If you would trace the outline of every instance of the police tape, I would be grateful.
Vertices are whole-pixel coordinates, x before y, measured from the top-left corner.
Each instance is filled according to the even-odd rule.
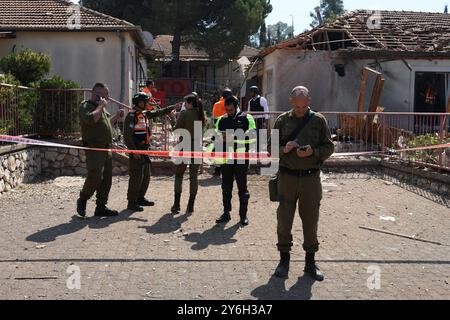
[[[51,142],[38,140],[15,136],[0,135],[0,142],[14,143],[18,144],[58,148],[75,149],[87,151],[106,152],[126,154],[144,155],[155,158],[175,158],[198,159],[211,159],[246,160],[278,161],[280,158],[273,158],[267,153],[242,153],[220,152],[165,151],[143,150],[114,149],[110,148],[94,148],[70,145]],[[435,150],[450,149],[450,143],[438,145],[397,150],[389,150],[390,154],[400,153]],[[368,152],[336,153],[331,156],[335,158],[342,157],[374,156],[386,154],[386,152],[380,151],[370,151]]]

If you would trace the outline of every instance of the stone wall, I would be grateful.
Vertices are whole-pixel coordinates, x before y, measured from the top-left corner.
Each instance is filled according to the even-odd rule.
[[[87,173],[85,152],[82,150],[61,148],[39,147],[0,147],[0,194],[4,192],[8,192],[18,187],[20,184],[33,182],[37,177],[54,178],[61,176],[85,176]],[[127,157],[118,155],[114,155],[113,162],[113,175],[123,175],[128,174]]]
[[[33,148],[27,148],[29,149],[15,150],[11,153],[0,155],[0,193],[8,192],[22,184],[31,182],[37,178],[41,173],[41,154],[39,149]]]
[[[86,163],[86,156],[84,151],[76,149],[54,148],[47,147],[41,149],[42,167],[42,174],[47,177],[70,176],[84,176],[87,174]],[[128,168],[124,161],[118,161],[115,155],[113,163],[113,175],[119,175],[128,174]]]

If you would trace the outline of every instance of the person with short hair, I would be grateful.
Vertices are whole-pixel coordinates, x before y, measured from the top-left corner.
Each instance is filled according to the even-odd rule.
[[[93,88],[90,100],[83,101],[80,106],[79,113],[83,146],[88,148],[111,149],[113,141],[113,129],[111,121],[123,116],[123,111],[119,110],[116,116],[110,120],[110,115],[106,110],[107,102],[109,98],[109,89],[104,83],[97,83]],[[80,197],[77,201],[77,213],[82,217],[86,216],[87,201],[96,193],[97,199],[96,203],[95,216],[102,217],[118,216],[118,212],[110,209],[106,207],[112,183],[112,153],[96,151],[86,150],[86,164],[88,173],[83,187],[80,193]]]
[[[216,126],[216,130],[224,136],[224,152],[241,153],[248,153],[250,149],[250,145],[256,142],[255,122],[252,116],[239,110],[239,100],[233,96],[225,99],[226,114],[218,119]],[[246,227],[249,223],[248,214],[248,206],[250,195],[247,185],[247,178],[249,166],[248,160],[240,164],[238,160],[230,160],[224,159],[224,163],[221,167],[222,177],[222,190],[224,211],[222,215],[216,222],[217,224],[229,222],[231,219],[232,203],[231,204],[234,179],[238,187],[240,206],[239,211],[241,225]],[[235,131],[239,129],[246,133],[245,140],[241,141],[235,135],[232,150],[226,150],[226,135],[228,130]],[[251,138],[253,132],[254,139]]]
[[[319,249],[318,228],[320,205],[322,197],[321,168],[323,164],[334,153],[334,146],[326,117],[311,110],[311,98],[309,90],[303,86],[297,86],[291,91],[290,102],[292,110],[283,114],[276,120],[273,129],[279,131],[280,161],[278,188],[279,204],[277,212],[277,225],[278,242],[277,246],[280,253],[280,262],[275,272],[275,276],[282,278],[289,276],[290,252],[293,245],[292,228],[297,205],[303,225],[303,248],[306,253],[304,271],[317,281],[323,281],[324,275],[316,265],[315,256]],[[274,141],[269,139],[269,151],[271,145]]]

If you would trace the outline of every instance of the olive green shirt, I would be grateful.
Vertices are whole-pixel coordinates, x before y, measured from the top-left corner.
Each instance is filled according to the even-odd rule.
[[[124,124],[124,141],[128,149],[133,150],[138,150],[133,138],[134,134],[134,129],[136,117],[136,112],[135,108],[134,110],[128,113],[125,119]],[[156,118],[164,116],[171,113],[175,108],[175,106],[171,106],[166,108],[157,110],[147,111],[144,112],[145,116],[150,120]],[[151,135],[151,131],[152,129],[150,125],[148,129]]]
[[[313,151],[313,155],[307,158],[302,158],[298,157],[296,148],[286,155],[283,150],[288,142],[289,138],[299,125],[305,119],[296,117],[292,110],[281,115],[275,122],[273,129],[278,129],[280,140],[279,144],[280,148],[280,166],[293,170],[301,170],[316,169],[320,168],[323,164],[334,152],[334,145],[326,118],[319,113],[315,113],[304,128],[294,140],[301,146],[311,145]],[[269,140],[269,152],[273,141]]]
[[[195,122],[200,121],[201,123],[201,120],[198,113],[198,110],[194,109],[188,109],[190,110],[185,110],[181,112],[174,128],[174,130],[180,129],[184,129],[188,131],[189,132],[191,136],[191,140],[194,141],[195,137],[194,136]],[[203,129],[203,124],[202,127]]]
[[[94,102],[90,100],[82,102],[80,106],[79,113],[81,129],[83,144],[88,147],[101,148],[108,148],[112,145],[113,135],[113,129],[110,120],[110,114],[104,109],[101,117],[98,122],[95,123],[93,113],[96,109],[98,105]]]

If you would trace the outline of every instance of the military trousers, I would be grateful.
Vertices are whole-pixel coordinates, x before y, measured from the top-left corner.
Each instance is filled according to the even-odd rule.
[[[105,205],[107,204],[112,184],[112,154],[108,152],[86,151],[86,164],[88,172],[84,185],[80,194],[80,199],[87,201],[96,193],[96,201],[97,205]]]
[[[189,166],[190,193],[190,196],[196,196],[198,191],[198,177],[199,173],[200,165],[191,163]],[[180,164],[175,167],[175,194],[182,194],[183,186],[184,175],[187,169],[188,164]]]
[[[148,190],[150,182],[151,176],[151,162],[146,160],[146,157],[141,155],[139,159],[137,159],[132,155],[130,155],[129,162],[129,178],[128,193],[127,197],[129,202],[136,202],[139,198],[144,198]]]
[[[318,232],[318,228],[320,205],[322,197],[322,187],[319,169],[316,172],[308,175],[298,176],[280,172],[278,186],[279,198],[280,202],[277,212],[277,226],[278,242],[277,246],[279,251],[285,253],[290,252],[293,244],[292,228],[297,207],[302,221],[303,229],[303,249],[308,253],[316,253],[319,249]]]
[[[239,212],[241,217],[247,217],[250,194],[247,187],[247,179],[249,164],[229,164],[221,166],[222,178],[222,189],[224,212],[232,212],[232,198],[234,181],[236,180],[238,191],[240,203],[240,207]]]

